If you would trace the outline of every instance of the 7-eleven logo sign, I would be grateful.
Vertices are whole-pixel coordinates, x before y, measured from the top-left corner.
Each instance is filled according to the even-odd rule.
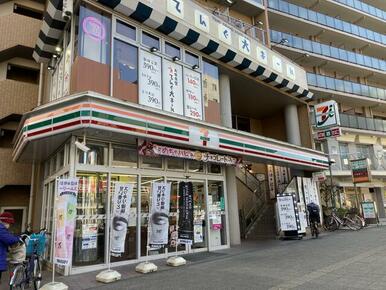
[[[339,126],[340,124],[339,114],[338,107],[337,103],[334,101],[327,101],[329,102],[325,102],[315,105],[315,120],[316,128],[320,129],[335,126]]]

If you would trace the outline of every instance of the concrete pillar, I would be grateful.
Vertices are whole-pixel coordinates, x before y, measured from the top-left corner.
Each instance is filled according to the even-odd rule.
[[[379,218],[384,218],[386,217],[384,205],[384,201],[383,188],[378,187],[374,189],[374,200],[375,200],[378,212]]]
[[[297,107],[295,104],[291,104],[286,106],[284,111],[285,117],[286,129],[287,141],[292,144],[301,146],[300,130],[299,125],[299,121]]]
[[[238,200],[236,182],[236,172],[234,167],[228,166],[226,168],[226,173],[227,202],[228,210],[229,223],[229,227],[230,245],[238,245],[241,243],[239,217]],[[229,76],[224,74],[220,74],[219,85],[220,97],[221,119],[222,125],[228,128],[232,128],[232,120],[231,101],[230,84],[230,80]]]

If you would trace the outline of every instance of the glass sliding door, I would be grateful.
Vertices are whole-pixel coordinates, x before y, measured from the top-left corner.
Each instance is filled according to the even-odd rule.
[[[105,241],[106,237],[105,235],[107,199],[107,174],[95,173],[78,173],[77,176],[79,179],[76,226],[74,236],[73,265],[76,266],[82,266],[100,264],[105,262]]]
[[[224,185],[223,181],[214,181],[208,180],[208,208],[209,220],[210,242],[210,247],[213,248],[225,245],[227,245],[227,234],[226,215],[225,200],[224,189]]]
[[[192,181],[193,189],[193,232],[194,230],[193,236],[193,240],[192,249],[199,248],[207,248],[207,231],[206,226],[207,228],[206,215],[206,192],[205,187],[203,181]]]

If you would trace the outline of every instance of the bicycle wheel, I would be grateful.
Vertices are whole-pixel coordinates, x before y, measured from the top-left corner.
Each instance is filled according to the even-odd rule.
[[[327,230],[332,231],[334,231],[338,229],[338,225],[336,221],[331,217],[328,217],[326,220],[325,225]]]
[[[41,273],[40,261],[38,257],[36,256],[33,262],[33,282],[34,290],[38,290],[40,288],[42,276]]]
[[[19,265],[15,267],[15,268],[12,272],[12,276],[9,284],[10,288],[10,290],[23,290],[25,289],[26,277],[25,268],[23,265]]]
[[[347,217],[345,217],[344,220],[344,225],[348,227],[350,229],[355,231],[360,229],[356,223],[354,221]]]

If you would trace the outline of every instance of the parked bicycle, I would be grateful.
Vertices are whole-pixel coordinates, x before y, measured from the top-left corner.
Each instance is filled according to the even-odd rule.
[[[23,260],[20,256],[16,259],[11,259],[10,264],[14,265],[12,271],[10,273],[10,280],[9,282],[10,290],[19,289],[24,289],[29,287],[32,285],[34,290],[36,290],[40,288],[41,281],[42,277],[41,272],[41,265],[42,257],[44,253],[46,246],[46,230],[42,228],[38,233],[26,234],[21,235],[25,245],[25,255],[26,259]]]
[[[359,224],[352,219],[346,214],[343,218],[338,217],[336,213],[336,209],[333,209],[331,215],[326,218],[324,225],[325,228],[330,231],[334,231],[340,228],[341,227],[346,227],[352,230],[358,230],[361,228]]]

